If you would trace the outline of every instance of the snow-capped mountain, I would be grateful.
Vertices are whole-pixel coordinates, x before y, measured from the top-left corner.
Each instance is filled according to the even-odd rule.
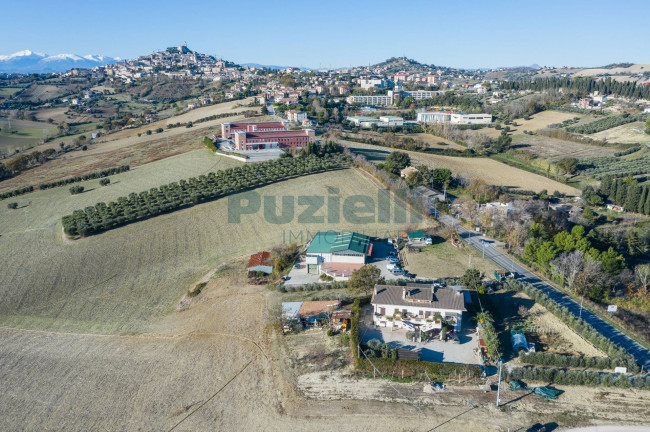
[[[49,55],[28,50],[23,50],[10,55],[0,55],[0,72],[5,73],[36,73],[63,72],[75,68],[89,68],[118,62],[121,59],[95,55],[90,55],[82,56],[74,54],[67,54]]]

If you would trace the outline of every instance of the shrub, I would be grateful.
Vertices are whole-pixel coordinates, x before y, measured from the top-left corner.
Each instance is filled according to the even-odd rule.
[[[73,186],[69,188],[70,193],[73,194],[73,195],[82,193],[84,191],[84,187],[82,186],[80,186],[76,185],[78,186]]]
[[[18,203],[16,202],[10,202],[12,203],[8,203],[7,207],[9,208],[7,209],[17,209],[18,205]]]
[[[109,178],[102,178],[104,179],[100,179],[99,183],[101,186],[105,186],[111,183]]]

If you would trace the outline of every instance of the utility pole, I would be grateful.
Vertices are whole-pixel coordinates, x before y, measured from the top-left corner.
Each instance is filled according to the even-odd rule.
[[[496,406],[498,407],[500,403],[500,395],[501,377],[502,359],[500,356],[499,361],[499,369],[498,388],[497,393]]]

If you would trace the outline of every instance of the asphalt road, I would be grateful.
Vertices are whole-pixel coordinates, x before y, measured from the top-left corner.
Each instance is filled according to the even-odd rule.
[[[481,235],[462,227],[456,219],[448,215],[441,214],[439,218],[440,222],[446,225],[454,226],[459,235],[470,245],[480,253],[483,253],[494,262],[508,271],[512,271],[518,273],[518,280],[529,283],[546,294],[552,299],[566,308],[576,316],[580,316],[600,333],[618,346],[623,348],[634,357],[639,364],[643,366],[645,371],[650,371],[650,351],[618,330],[610,324],[585,308],[581,308],[580,304],[516,262],[506,254],[494,248],[493,244],[485,244],[480,242]]]

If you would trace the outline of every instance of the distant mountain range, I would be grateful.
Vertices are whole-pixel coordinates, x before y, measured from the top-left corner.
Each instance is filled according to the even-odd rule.
[[[10,55],[0,55],[0,73],[43,73],[64,72],[74,68],[92,68],[98,66],[115,63],[122,59],[96,55],[90,55],[82,56],[74,54],[67,54],[49,55],[28,50],[24,50]]]

